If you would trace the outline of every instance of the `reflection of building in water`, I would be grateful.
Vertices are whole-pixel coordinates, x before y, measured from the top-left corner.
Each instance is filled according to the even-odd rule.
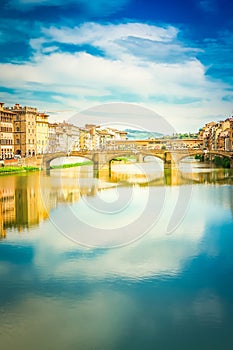
[[[233,187],[231,186],[223,186],[221,191],[215,191],[214,188],[215,190],[214,186],[210,192],[209,190],[209,201],[216,205],[225,208],[230,208],[232,211],[233,199]],[[225,185],[225,182],[224,183]]]
[[[188,172],[187,171],[183,172],[182,171],[182,176],[184,179],[191,180],[195,183],[199,183],[214,184],[221,184],[222,181],[225,184],[232,184],[232,177],[231,179],[232,170],[230,169],[225,169],[221,168],[217,169],[205,168],[194,168],[194,169]]]
[[[27,177],[27,181],[25,181],[25,177],[20,176],[16,178],[15,196],[16,214],[16,222],[17,226],[27,227],[39,223],[38,202],[38,187],[32,183],[31,184],[32,177]]]
[[[38,225],[40,221],[47,219],[51,210],[61,204],[61,205],[77,202],[82,195],[94,196],[98,189],[98,182],[93,182],[93,178],[82,178],[77,179],[77,174],[72,177],[69,168],[67,171],[59,172],[55,172],[50,176],[45,176],[40,173],[24,174],[4,176],[0,177],[0,237],[2,238],[6,237],[7,230],[16,228],[20,232],[30,227]]]
[[[40,197],[39,184],[39,174],[35,174],[31,175],[12,175],[1,178],[0,203],[1,238],[6,236],[7,229],[16,228],[20,231],[25,228],[28,228],[29,226],[38,225],[41,220],[47,218],[48,214],[44,208]]]
[[[10,227],[15,220],[15,202],[14,183],[13,178],[9,176],[5,177],[4,176],[4,180],[1,184],[0,189],[0,237],[2,238],[6,237],[6,227]]]
[[[232,186],[230,192],[229,190],[230,194],[230,203],[232,215],[233,218],[233,189]]]
[[[12,190],[8,188],[4,188],[0,189],[0,220],[1,224],[0,229],[0,237],[2,238],[6,237],[6,228],[4,227],[11,225],[15,218],[15,198],[13,190]]]

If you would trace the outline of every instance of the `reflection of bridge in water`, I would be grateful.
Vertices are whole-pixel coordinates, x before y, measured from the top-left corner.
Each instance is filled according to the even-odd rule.
[[[156,170],[153,172],[147,173],[145,168],[145,174],[141,173],[130,173],[125,170],[125,172],[118,171],[118,167],[114,165],[109,178],[107,171],[100,171],[99,178],[102,180],[125,184],[137,184],[141,186],[165,186],[163,185],[173,186],[203,184],[203,183],[212,184],[217,183],[232,184],[233,180],[232,176],[233,174],[231,169],[217,168],[185,168],[187,169],[174,168],[162,170],[160,171]]]
[[[163,161],[164,169],[168,169],[173,168],[178,166],[179,162],[188,157],[193,157],[196,155],[202,155],[205,157],[210,157],[214,156],[225,157],[229,158],[230,162],[230,167],[233,168],[233,152],[221,151],[203,151],[199,149],[171,150],[164,150],[142,149],[138,150],[132,149],[133,150],[128,150],[114,149],[116,150],[92,151],[86,150],[78,151],[72,151],[68,154],[64,152],[59,152],[52,154],[44,154],[41,160],[41,165],[42,169],[49,169],[51,161],[57,158],[69,156],[81,157],[92,161],[93,163],[94,170],[98,172],[102,169],[108,169],[111,173],[111,162],[115,159],[119,157],[130,157],[134,156],[137,162],[143,162],[146,156],[152,156],[159,159]]]
[[[223,184],[233,184],[233,169],[198,169],[190,172],[187,167],[184,172],[177,168],[165,169],[161,169],[147,175],[132,173],[127,172],[128,164],[127,164],[123,173],[123,167],[116,165],[112,166],[111,177],[107,169],[99,172],[98,179],[93,178],[93,169],[90,167],[84,167],[69,169],[58,169],[54,171],[42,172],[37,172],[22,176],[13,175],[1,177],[0,196],[0,239],[6,237],[7,231],[17,228],[19,232],[26,230],[30,227],[39,225],[40,222],[48,219],[51,211],[59,205],[69,205],[78,201],[84,196],[95,196],[98,191],[107,191],[120,186],[138,186],[142,187],[151,186],[174,186],[194,184],[210,184],[214,183]],[[232,191],[228,190],[227,199],[233,209],[233,200]],[[223,203],[227,198],[219,198]],[[122,173],[116,170],[122,169]]]

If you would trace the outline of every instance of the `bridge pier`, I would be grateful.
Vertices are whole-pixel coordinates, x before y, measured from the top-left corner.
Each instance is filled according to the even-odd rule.
[[[172,167],[172,162],[170,161],[164,161],[164,170],[169,169],[167,170],[171,170],[173,166]]]
[[[171,153],[172,152],[165,152],[164,155],[164,170],[168,170],[167,169],[171,170],[177,167],[177,163],[174,159]]]
[[[136,161],[140,163],[143,163],[144,161],[144,156],[142,154],[138,154],[136,157]]]
[[[102,170],[106,172],[107,169],[108,171],[110,176],[111,169],[111,165],[110,162],[107,161],[106,156],[105,154],[101,153],[95,153],[93,156],[93,168],[95,176],[99,176],[100,171],[102,171]]]

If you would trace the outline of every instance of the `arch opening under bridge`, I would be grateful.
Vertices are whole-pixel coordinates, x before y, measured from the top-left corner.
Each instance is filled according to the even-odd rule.
[[[82,156],[83,157],[77,156],[65,156],[67,157],[62,157],[56,158],[50,161],[50,168],[62,167],[77,166],[86,165],[90,165],[94,162],[93,161],[86,157]]]
[[[132,150],[114,150],[116,151],[106,152],[104,157],[103,153],[99,154],[99,158],[98,162],[94,161],[94,169],[98,172],[102,170],[108,170],[109,175],[111,175],[113,170],[112,167],[114,160],[118,160],[120,158],[129,158],[129,162],[130,164],[130,159],[132,160],[132,164],[139,163],[143,163],[146,157],[150,156],[154,158],[156,163],[160,163],[158,169],[154,169],[162,171],[161,170],[163,167],[161,162],[164,162],[164,152],[160,154],[152,154],[149,152],[143,152]],[[135,158],[136,162],[134,160]],[[157,159],[158,161],[155,160]]]
[[[73,153],[59,152],[52,154],[44,154],[41,160],[41,165],[42,169],[50,169],[52,161],[61,158],[65,158],[69,157],[81,158],[84,160],[93,162],[93,154],[89,154],[82,152],[76,153],[78,152]]]

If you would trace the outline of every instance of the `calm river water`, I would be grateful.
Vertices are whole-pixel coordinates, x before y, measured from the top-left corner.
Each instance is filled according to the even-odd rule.
[[[0,176],[0,347],[5,350],[48,350],[110,349],[203,350],[227,350],[233,347],[233,170],[209,169],[194,163],[183,164],[179,170],[163,171],[159,164],[147,163],[139,165],[114,165],[110,177],[103,171],[98,178],[93,176],[92,167],[82,167],[36,173]]]

